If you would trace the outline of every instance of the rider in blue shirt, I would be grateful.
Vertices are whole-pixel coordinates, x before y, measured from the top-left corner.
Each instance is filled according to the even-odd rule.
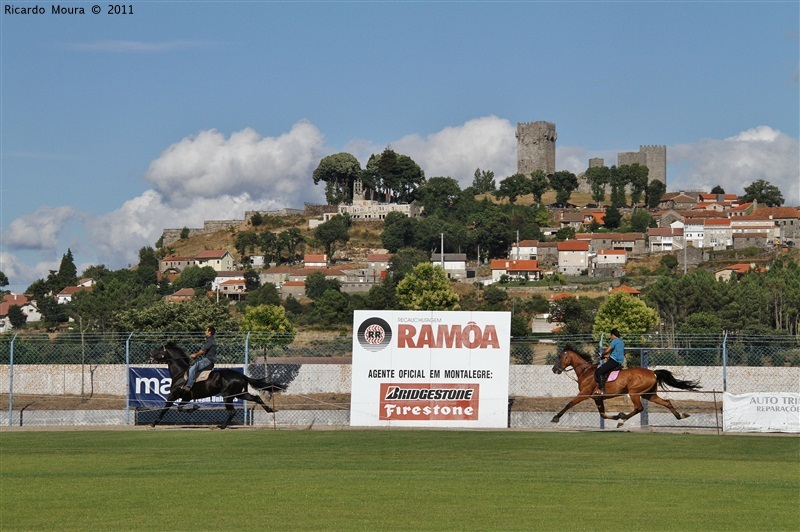
[[[601,363],[595,372],[595,379],[598,384],[598,388],[594,393],[600,395],[605,394],[605,383],[609,373],[620,368],[621,370],[624,363],[624,343],[621,338],[618,330],[615,328],[609,332],[612,340],[601,356],[605,361]]]
[[[194,365],[190,366],[188,372],[187,381],[181,390],[184,392],[189,392],[195,380],[196,375],[203,370],[213,368],[217,357],[216,350],[215,331],[215,327],[209,325],[205,332],[206,341],[200,350],[188,356],[194,358],[200,357]]]

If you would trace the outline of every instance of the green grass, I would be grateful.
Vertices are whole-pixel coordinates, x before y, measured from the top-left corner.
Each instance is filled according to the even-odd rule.
[[[555,433],[496,431],[352,430],[333,431],[203,430],[166,430],[15,432],[0,433],[0,530],[378,530],[800,530],[800,437],[630,433]]]

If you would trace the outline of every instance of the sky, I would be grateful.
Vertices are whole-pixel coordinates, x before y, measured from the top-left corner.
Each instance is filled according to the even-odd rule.
[[[201,227],[204,220],[243,219],[245,211],[303,207],[304,203],[324,203],[324,184],[314,186],[311,174],[325,155],[348,151],[365,165],[370,155],[389,147],[416,160],[427,177],[448,176],[469,187],[477,168],[494,171],[497,182],[516,172],[516,123],[542,120],[557,123],[556,169],[582,173],[594,156],[616,165],[617,154],[648,145],[667,145],[667,190],[722,188],[735,194],[761,178],[779,187],[788,205],[800,205],[800,3],[796,1],[551,2],[396,2],[136,1],[126,4],[129,14],[92,13],[93,3],[78,1],[61,4],[84,9],[85,14],[53,14],[51,2],[2,1],[0,28],[0,270],[10,279],[8,289],[20,292],[59,266],[62,256],[71,249],[79,273],[92,264],[117,269],[137,264],[139,248],[154,245],[165,228]],[[44,14],[23,13],[38,5]]]

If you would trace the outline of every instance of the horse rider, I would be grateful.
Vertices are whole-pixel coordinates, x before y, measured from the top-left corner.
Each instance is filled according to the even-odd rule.
[[[607,377],[612,371],[622,369],[625,360],[624,347],[624,343],[621,338],[618,329],[614,328],[610,331],[611,342],[601,355],[602,362],[595,371],[594,376],[598,384],[598,387],[593,394],[600,395],[605,395],[605,385]]]
[[[186,384],[180,389],[184,392],[189,392],[195,381],[197,373],[205,369],[210,369],[214,366],[217,356],[217,347],[215,339],[215,326],[208,326],[205,331],[205,341],[201,349],[196,352],[189,355],[190,359],[198,358],[194,365],[190,366]]]

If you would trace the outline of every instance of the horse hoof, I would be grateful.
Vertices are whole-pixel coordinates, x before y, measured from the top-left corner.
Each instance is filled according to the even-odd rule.
[[[681,418],[679,419],[684,419],[690,417],[690,414],[686,413],[682,413],[684,414],[681,414]]]
[[[153,428],[156,426],[156,423],[154,422],[150,424],[150,427]]]
[[[561,420],[560,419],[558,416],[554,416],[551,420],[552,423],[557,423]]]
[[[625,422],[624,420],[620,420],[617,425],[617,428],[621,428],[624,424]]]

